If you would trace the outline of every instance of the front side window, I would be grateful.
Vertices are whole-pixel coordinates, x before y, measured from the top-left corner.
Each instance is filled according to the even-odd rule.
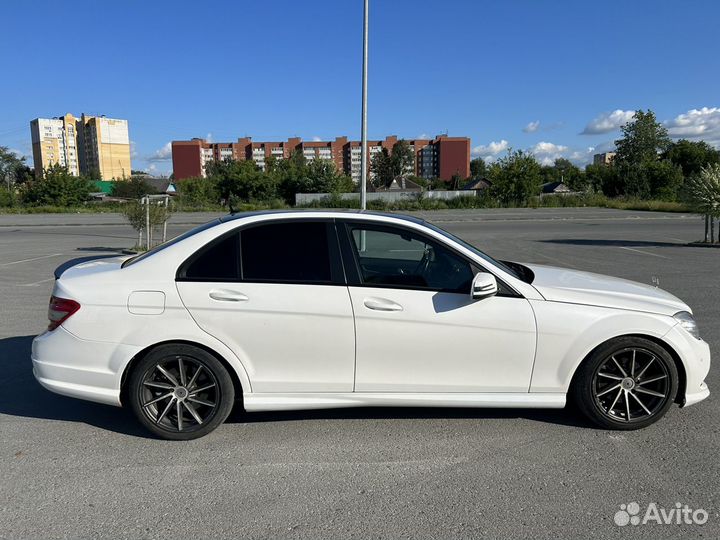
[[[264,281],[313,283],[328,283],[332,281],[328,234],[328,224],[321,222],[285,222],[250,227],[241,231],[241,245],[242,279],[246,281]]]
[[[474,274],[471,265],[464,259],[440,244],[409,231],[391,228],[380,228],[350,225],[350,236],[359,269],[362,284],[370,286],[385,286],[403,288],[414,288],[468,294]]]

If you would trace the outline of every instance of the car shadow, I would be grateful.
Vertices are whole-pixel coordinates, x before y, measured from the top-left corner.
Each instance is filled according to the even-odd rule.
[[[82,423],[110,431],[131,436],[152,439],[157,439],[140,426],[129,409],[100,404],[58,395],[42,388],[33,376],[30,358],[33,335],[0,339],[0,368],[3,374],[0,384],[0,414],[12,416]],[[256,423],[329,419],[478,419],[524,419],[536,422],[576,427],[593,427],[573,411],[558,409],[486,409],[464,408],[390,407],[359,408],[247,413],[237,407],[227,422],[234,423]]]
[[[129,410],[71,398],[55,394],[41,387],[33,376],[31,360],[31,342],[35,336],[20,336],[0,339],[0,368],[3,374],[0,384],[0,414],[13,416],[83,423],[107,430],[127,435],[146,438],[153,438],[137,422]]]
[[[265,412],[246,412],[242,410],[235,410],[228,421],[238,423],[256,423],[319,420],[375,420],[398,419],[428,420],[437,419],[505,420],[522,419],[535,422],[582,428],[597,429],[577,413],[569,409],[522,409],[433,407],[358,407],[354,408]]]
[[[647,241],[639,240],[617,240],[595,239],[544,239],[537,242],[568,245],[587,246],[604,246],[627,247],[688,247],[689,243],[677,242]]]

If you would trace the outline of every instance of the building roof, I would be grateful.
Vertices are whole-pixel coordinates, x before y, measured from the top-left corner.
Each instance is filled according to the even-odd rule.
[[[381,191],[422,191],[423,188],[417,183],[402,176],[399,176],[394,179],[390,185],[386,187],[380,188]]]
[[[567,185],[559,181],[549,182],[541,185],[541,193],[564,193],[572,191]]]
[[[476,191],[488,189],[491,185],[491,183],[488,179],[484,178],[480,178],[478,179],[473,179],[464,185],[460,190],[476,190]]]

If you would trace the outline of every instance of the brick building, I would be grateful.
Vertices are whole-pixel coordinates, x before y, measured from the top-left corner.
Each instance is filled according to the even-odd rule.
[[[291,138],[286,141],[274,141],[254,142],[250,137],[240,138],[235,143],[214,143],[199,139],[172,142],[173,173],[176,179],[205,176],[205,164],[211,160],[253,160],[264,171],[266,158],[286,159],[298,149],[306,159],[331,159],[339,169],[350,175],[354,182],[359,183],[361,172],[361,141],[350,141],[345,137],[336,137],[334,141],[303,141],[299,138]],[[448,181],[456,174],[464,179],[470,176],[470,139],[465,137],[450,137],[441,135],[433,139],[406,140],[415,156],[415,164],[407,173],[426,178],[440,178]],[[368,141],[368,155],[370,162],[375,154],[384,148],[390,151],[399,139],[395,136],[389,136],[382,140]]]

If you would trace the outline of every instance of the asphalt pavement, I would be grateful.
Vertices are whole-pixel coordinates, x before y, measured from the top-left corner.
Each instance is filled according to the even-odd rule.
[[[189,443],[155,440],[139,428],[129,411],[58,396],[43,390],[32,378],[29,356],[31,338],[46,326],[47,303],[52,287],[52,270],[67,258],[108,253],[134,245],[137,235],[115,214],[0,215],[0,538],[9,538],[388,538],[507,537],[560,538],[720,538],[720,430],[718,426],[720,379],[714,365],[707,380],[713,394],[708,400],[686,409],[672,408],[666,417],[652,427],[631,433],[597,430],[571,411],[428,409],[361,409],[237,415],[209,436]],[[516,210],[415,212],[499,258],[584,269],[649,283],[657,276],[662,287],[688,302],[717,362],[720,358],[720,250],[687,245],[703,236],[702,219],[694,215],[591,209]],[[616,525],[614,515],[630,502],[673,509],[677,503],[709,512],[705,525]],[[170,236],[213,218],[214,214],[177,214],[172,217]]]

